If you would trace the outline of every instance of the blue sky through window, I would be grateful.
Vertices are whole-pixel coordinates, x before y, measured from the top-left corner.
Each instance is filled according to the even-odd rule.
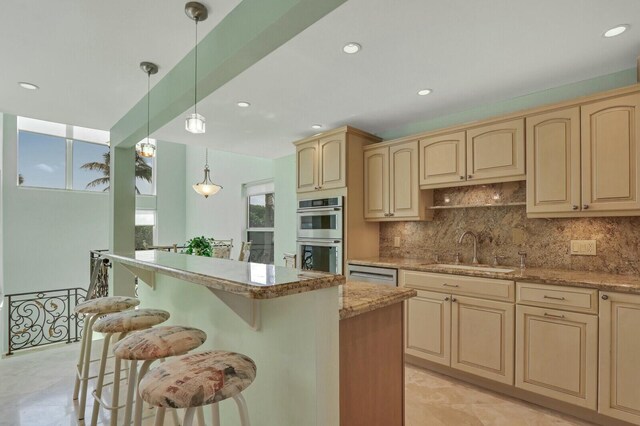
[[[22,186],[65,189],[65,181],[66,139],[59,137],[23,131],[19,131],[19,136],[18,159],[18,172],[23,178]]]
[[[105,145],[73,140],[73,178],[72,189],[77,190],[102,191],[109,185],[103,184],[96,186],[87,187],[87,184],[99,178],[105,177],[101,171],[82,169],[82,165],[93,162],[104,163],[104,154],[109,152],[109,147]]]

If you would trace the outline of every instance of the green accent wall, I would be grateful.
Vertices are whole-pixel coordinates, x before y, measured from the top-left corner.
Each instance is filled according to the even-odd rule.
[[[537,92],[511,99],[470,109],[440,117],[428,118],[422,121],[412,123],[382,132],[377,135],[386,140],[394,139],[428,131],[435,130],[474,121],[481,120],[530,108],[558,102],[630,85],[637,83],[637,76],[636,67],[614,73]]]
[[[275,225],[275,237],[274,246],[275,256],[274,263],[280,266],[284,266],[283,256],[285,252],[295,253],[296,249],[296,214],[297,204],[296,181],[296,155],[290,155],[273,160],[274,166],[274,183],[276,194]]]

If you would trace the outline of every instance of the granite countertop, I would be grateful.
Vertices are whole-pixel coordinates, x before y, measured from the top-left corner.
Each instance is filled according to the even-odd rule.
[[[412,289],[354,281],[349,281],[340,287],[340,320],[345,319],[401,302],[417,295],[416,291]]]
[[[343,284],[346,280],[344,276],[318,272],[304,271],[271,265],[197,256],[153,250],[154,251],[138,251],[131,255],[125,255],[110,253],[101,253],[103,257],[122,264],[170,276],[182,280],[202,285],[212,289],[220,290],[254,299],[269,299],[336,286]]]
[[[499,266],[500,268],[515,269],[509,273],[500,273],[485,271],[452,269],[442,265],[436,264],[425,259],[403,258],[368,258],[366,259],[350,259],[347,263],[370,266],[384,267],[417,271],[438,273],[517,281],[524,281],[534,283],[591,288],[599,290],[640,294],[640,277],[636,275],[623,275],[599,272],[536,268],[522,268],[510,266]]]

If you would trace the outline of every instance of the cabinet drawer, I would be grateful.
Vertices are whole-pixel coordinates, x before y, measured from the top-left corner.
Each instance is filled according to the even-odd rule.
[[[445,274],[410,271],[402,270],[400,276],[401,284],[408,287],[449,293],[453,294],[474,296],[489,299],[514,302],[515,296],[515,286],[513,281],[491,279]]]
[[[598,295],[597,290],[592,289],[558,286],[517,282],[517,303],[521,304],[544,307],[558,308],[580,312],[594,313],[598,313]]]

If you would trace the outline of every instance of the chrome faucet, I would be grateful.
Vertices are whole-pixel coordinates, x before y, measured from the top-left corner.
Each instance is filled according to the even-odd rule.
[[[457,244],[461,244],[463,240],[466,235],[469,235],[473,237],[473,257],[472,264],[479,264],[477,257],[477,244],[478,240],[476,234],[470,231],[465,231],[460,237]]]

